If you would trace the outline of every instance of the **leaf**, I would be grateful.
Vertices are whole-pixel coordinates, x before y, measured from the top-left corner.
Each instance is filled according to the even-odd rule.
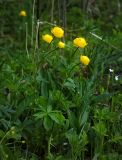
[[[42,96],[41,96],[39,97],[35,100],[35,103],[40,106],[46,106],[48,102],[46,98]]]
[[[59,124],[62,124],[64,122],[65,118],[60,112],[51,112],[49,115],[52,120]]]
[[[41,92],[42,96],[47,97],[48,97],[48,87],[47,83],[43,82],[41,84]]]
[[[47,131],[51,129],[53,125],[53,123],[49,116],[45,116],[44,119],[43,123],[44,127]]]
[[[39,113],[35,113],[34,115],[36,118],[35,117],[36,120],[41,119],[45,117],[46,113],[42,112],[37,112]]]
[[[5,135],[4,131],[0,129],[0,138],[1,138]]]
[[[96,123],[94,127],[93,125],[93,128],[98,135],[99,136],[106,136],[107,129],[106,128],[104,123],[102,122],[98,122],[100,123]]]
[[[68,88],[70,90],[74,92],[75,90],[76,85],[75,84],[73,79],[69,78],[68,78],[64,84],[64,86]]]
[[[52,107],[53,106],[49,105],[47,107],[47,113],[50,113],[52,111]]]
[[[110,142],[117,143],[121,141],[122,140],[122,136],[117,136],[113,137],[113,138],[108,141]]]
[[[39,73],[36,78],[36,79],[38,83],[41,82],[50,83],[42,76],[43,75]]]
[[[77,118],[74,113],[75,112],[73,112],[70,110],[68,110],[68,116],[69,122],[72,128],[73,127],[74,128],[78,126],[76,126],[77,124]]]
[[[81,127],[84,123],[88,122],[87,121],[89,112],[85,110],[83,114],[79,117],[79,122]]]

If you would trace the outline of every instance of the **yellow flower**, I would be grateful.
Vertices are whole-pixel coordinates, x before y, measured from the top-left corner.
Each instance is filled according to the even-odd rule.
[[[42,36],[42,39],[48,43],[51,43],[53,39],[54,38],[50,35],[46,34]]]
[[[85,65],[88,65],[90,63],[90,59],[86,56],[82,56],[81,54],[80,58],[80,62]]]
[[[76,47],[84,48],[87,44],[86,40],[84,38],[80,37],[81,38],[75,38],[73,41],[74,45],[78,46]]]
[[[60,41],[58,44],[58,47],[61,48],[65,48],[65,43],[64,43]]]
[[[54,27],[51,31],[51,32],[54,36],[58,38],[62,38],[64,35],[64,30],[62,28],[58,27]]]
[[[22,10],[23,11],[20,11],[19,15],[23,17],[26,17],[27,15],[26,11]]]

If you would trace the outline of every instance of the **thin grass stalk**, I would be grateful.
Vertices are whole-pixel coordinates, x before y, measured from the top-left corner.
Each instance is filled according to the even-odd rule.
[[[35,0],[33,0],[33,4],[32,15],[32,27],[31,40],[31,45],[33,46],[34,33],[34,23],[35,11]]]
[[[36,31],[36,39],[34,52],[34,57],[36,52],[36,51],[38,48],[38,39],[39,27],[40,24],[38,20],[37,22]]]
[[[78,63],[73,66],[72,67],[69,72],[68,75],[70,75],[72,71],[75,67],[80,65],[82,63]]]
[[[96,33],[89,32],[92,36],[96,38],[110,46],[112,48],[116,50],[122,51],[122,50],[111,44],[107,42],[101,37],[95,34]]]
[[[25,157],[26,160],[28,156],[28,145],[27,145]]]
[[[117,0],[118,12],[119,16],[121,13],[121,7],[120,0]]]
[[[54,0],[52,0],[52,4],[51,11],[51,23],[53,23],[54,19]]]
[[[37,21],[39,21],[40,15],[40,0],[37,0]],[[39,30],[38,33],[38,46],[39,48],[40,35]]]
[[[66,0],[63,0],[63,26],[65,30],[67,25],[66,12]],[[66,33],[65,31],[65,35],[66,37]]]
[[[37,6],[36,15],[38,21],[40,17],[40,0],[37,0]]]
[[[25,46],[26,44],[26,49],[27,57],[29,58],[28,43],[28,23],[25,23],[26,29],[26,40],[25,44],[26,42]]]
[[[39,25],[39,21],[37,21],[36,32],[36,37],[35,46],[33,54],[32,61],[34,66],[33,73],[34,84],[35,90],[35,98],[36,96],[36,75],[37,71],[36,73],[37,69],[37,63],[36,65],[37,61],[36,56],[36,52],[38,48],[38,37]]]
[[[58,22],[60,26],[60,20],[61,22],[60,18],[61,16],[61,12],[60,5],[61,7],[60,3],[60,0],[58,0],[58,17],[59,21]]]

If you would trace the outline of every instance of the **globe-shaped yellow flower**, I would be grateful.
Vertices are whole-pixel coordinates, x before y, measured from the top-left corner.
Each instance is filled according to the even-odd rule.
[[[50,43],[52,42],[53,38],[51,35],[47,34],[46,34],[42,36],[42,38],[45,42]]]
[[[86,40],[84,38],[80,37],[81,38],[75,38],[73,41],[74,45],[81,48],[84,48],[87,44]]]
[[[64,30],[62,28],[58,27],[54,27],[51,31],[51,32],[54,36],[58,38],[62,38],[64,35]]]
[[[26,17],[27,15],[26,11],[22,10],[23,11],[20,11],[19,15],[23,17]]]
[[[65,43],[64,43],[60,41],[58,44],[58,47],[61,48],[65,48]]]
[[[90,62],[90,59],[86,56],[82,56],[81,54],[80,58],[80,62],[85,65],[87,66]]]

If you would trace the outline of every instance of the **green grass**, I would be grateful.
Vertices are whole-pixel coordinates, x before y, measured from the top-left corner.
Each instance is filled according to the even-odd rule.
[[[83,29],[76,31],[74,27],[71,31],[69,26],[69,32],[66,28],[67,34],[64,38],[66,45],[65,49],[55,49],[59,40],[56,37],[50,45],[43,41],[41,38],[44,33],[50,34],[51,25],[47,24],[43,24],[40,28],[40,33],[39,47],[38,44],[38,30],[35,19],[33,35],[31,29],[31,16],[27,17],[18,17],[19,9],[16,8],[14,15],[15,20],[14,29],[14,36],[12,36],[9,27],[8,35],[4,38],[0,38],[1,45],[0,50],[1,54],[0,71],[1,74],[0,79],[0,160],[37,160],[41,159],[48,160],[85,160],[89,159],[94,160],[120,160],[122,156],[121,152],[122,144],[122,128],[121,124],[122,98],[121,87],[122,83],[121,70],[122,65],[121,48],[120,42],[122,37],[120,31],[114,31],[112,35],[105,36],[105,34],[100,27],[100,21],[98,24],[98,29],[94,30],[93,21],[88,19],[83,23]],[[77,50],[75,54],[76,46],[73,45],[73,39],[80,36],[84,36],[89,44],[85,48]],[[84,66],[80,61],[80,54],[90,57],[90,62],[88,66]],[[71,13],[81,14],[80,11],[73,10]],[[6,28],[4,24],[2,30],[5,35]],[[1,14],[9,13],[9,11],[5,11]],[[117,81],[114,76],[119,76]],[[29,7],[27,1],[25,7]],[[75,20],[71,18],[70,23]],[[28,26],[25,26],[25,22],[27,22]],[[18,25],[22,29],[18,30]],[[110,72],[110,68],[115,71]],[[117,40],[116,35],[118,36],[119,40]]]

